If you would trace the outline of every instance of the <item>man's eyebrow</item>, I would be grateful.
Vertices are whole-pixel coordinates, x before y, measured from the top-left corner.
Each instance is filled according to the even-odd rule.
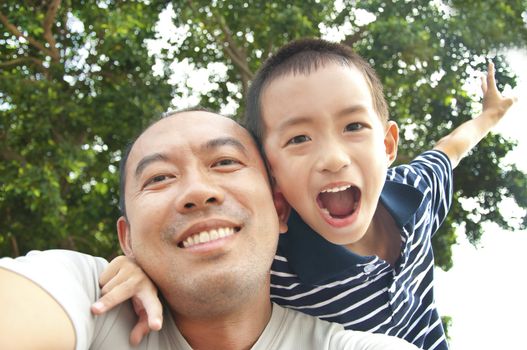
[[[216,138],[208,141],[202,146],[202,150],[207,151],[223,146],[231,146],[237,149],[242,152],[246,155],[248,155],[248,153],[247,149],[240,141],[235,138],[231,137],[219,137],[221,138]]]
[[[162,161],[167,161],[168,157],[166,155],[159,153],[156,153],[149,155],[142,158],[138,163],[135,170],[135,177],[138,178],[147,166],[152,163]]]

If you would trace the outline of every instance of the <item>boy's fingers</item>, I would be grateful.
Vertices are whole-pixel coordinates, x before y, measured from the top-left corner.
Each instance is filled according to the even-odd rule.
[[[505,99],[505,106],[507,109],[511,107],[513,104],[517,102],[517,97],[515,96],[513,97],[512,97]]]
[[[99,283],[100,285],[104,285],[116,275],[117,275],[122,266],[123,262],[124,262],[123,259],[127,259],[127,258],[123,256],[119,256],[112,260],[108,266],[106,267],[102,273],[99,278]]]
[[[488,67],[487,78],[487,87],[490,86],[496,86],[495,77],[495,69],[494,65],[492,61],[489,61]]]
[[[156,331],[160,330],[162,326],[163,317],[162,312],[162,306],[156,292],[151,291],[139,294],[137,297],[140,301],[147,315],[149,329]]]
[[[92,312],[97,315],[101,314],[111,309],[115,306],[131,298],[133,294],[130,290],[125,284],[121,284],[114,288],[109,292],[105,294],[95,303],[91,307]]]
[[[480,77],[481,83],[481,88],[484,94],[486,93],[487,89],[487,78],[483,76]]]
[[[145,335],[147,335],[150,331],[145,313],[139,317],[139,319],[137,323],[131,331],[129,340],[131,345],[133,346],[137,346],[141,341]]]
[[[130,285],[130,281],[128,280],[121,280],[121,277],[119,273],[118,274],[114,276],[111,279],[107,280],[105,284],[101,284],[101,291],[102,295],[105,295],[111,292],[113,289],[122,285]]]

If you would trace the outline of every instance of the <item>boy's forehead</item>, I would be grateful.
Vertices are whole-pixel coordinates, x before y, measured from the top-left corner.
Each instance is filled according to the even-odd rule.
[[[347,100],[348,96],[344,93],[349,93],[351,89],[357,97],[362,97],[364,104],[373,106],[373,96],[369,82],[364,73],[352,64],[346,64],[331,62],[325,64],[314,68],[308,72],[291,72],[273,77],[266,84],[262,91],[261,105],[262,117],[265,116],[266,109],[275,109],[277,100],[288,103],[282,103],[281,106],[293,112],[309,107],[305,103],[295,106],[290,99],[293,96],[310,96],[307,89],[312,94],[316,94],[322,98],[327,98],[326,94],[328,86],[332,86],[332,92],[329,96],[333,99],[338,99],[342,94]],[[310,102],[319,106],[323,101],[316,98]],[[333,105],[335,108],[339,105]]]

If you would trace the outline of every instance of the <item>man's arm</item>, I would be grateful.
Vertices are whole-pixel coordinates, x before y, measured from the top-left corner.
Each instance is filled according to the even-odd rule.
[[[497,88],[494,76],[494,64],[490,62],[488,68],[486,79],[482,79],[482,89],[484,94],[483,101],[483,111],[479,116],[462,124],[449,134],[438,141],[434,148],[443,152],[448,156],[454,169],[458,165],[460,161],[473,147],[477,145],[482,138],[486,136],[491,129],[501,120],[515,100],[512,98],[506,98],[501,95]]]
[[[0,270],[0,349],[66,349],[70,350],[75,348],[75,334],[73,326],[65,311],[51,296],[32,281],[14,272],[1,268]]]

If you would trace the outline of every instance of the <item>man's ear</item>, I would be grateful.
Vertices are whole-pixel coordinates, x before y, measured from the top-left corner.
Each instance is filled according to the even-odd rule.
[[[387,155],[388,165],[391,165],[395,159],[397,155],[399,135],[399,130],[397,124],[393,121],[389,120],[387,123],[384,141],[386,154]]]
[[[290,204],[286,200],[281,191],[280,192],[276,184],[273,189],[273,198],[274,204],[278,214],[279,222],[280,226],[279,227],[279,233],[286,233],[288,229],[287,222],[290,214],[291,208]]]
[[[127,220],[123,215],[117,220],[117,229],[119,241],[121,248],[126,256],[134,258],[133,251],[131,245],[131,239],[130,226]]]

